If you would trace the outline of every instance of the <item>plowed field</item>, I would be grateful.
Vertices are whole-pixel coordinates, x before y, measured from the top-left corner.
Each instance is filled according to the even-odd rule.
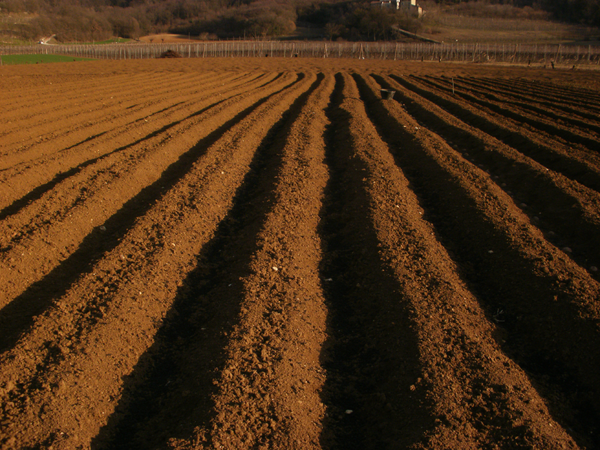
[[[598,73],[379,61],[250,58],[105,62],[0,68],[0,444],[2,449],[431,449],[600,448],[600,79]],[[397,91],[393,99],[382,99],[381,88]]]

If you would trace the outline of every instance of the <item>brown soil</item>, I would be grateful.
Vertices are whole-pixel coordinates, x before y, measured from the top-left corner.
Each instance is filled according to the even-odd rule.
[[[181,59],[1,67],[0,152],[0,444],[2,449],[391,449],[600,448],[600,145],[600,84],[596,73],[381,61],[270,59]],[[394,99],[382,99],[381,89],[395,90]]]

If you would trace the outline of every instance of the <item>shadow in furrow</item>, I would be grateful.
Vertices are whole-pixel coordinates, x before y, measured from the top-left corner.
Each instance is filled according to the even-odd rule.
[[[597,150],[598,144],[595,139],[577,134],[561,127],[546,123],[540,120],[530,117],[525,116],[498,103],[505,103],[500,100],[485,100],[473,95],[467,93],[461,92],[461,89],[455,89],[454,95],[462,98],[467,102],[487,109],[499,115],[512,120],[519,124],[527,124],[533,128],[546,133],[551,136],[557,136],[563,139],[568,143],[577,143],[582,145],[593,151]],[[412,78],[437,90],[451,94],[453,89],[441,86],[437,83],[427,79],[414,76]]]
[[[588,109],[596,107],[600,110],[600,97],[595,90],[561,86],[550,83],[542,83],[539,79],[535,81],[519,79],[513,80],[513,84],[517,86],[522,86],[540,96],[544,97],[551,93],[553,99],[559,100],[580,106],[584,105]],[[491,80],[495,83],[499,81],[496,79]]]
[[[512,90],[504,88],[498,83],[490,84],[480,80],[467,79],[462,77],[457,79],[457,84],[464,90],[473,89],[481,95],[485,96],[489,95],[500,100],[504,98],[510,103],[546,116],[554,120],[564,121],[596,133],[600,132],[600,126],[594,124],[598,119],[596,115],[584,112],[562,104],[556,101],[546,101],[539,97],[530,96],[527,91],[519,90]],[[439,79],[435,78],[433,79],[448,86],[450,81],[446,78]],[[568,116],[556,113],[556,111],[562,111],[568,114]],[[588,119],[593,122],[586,121],[581,119]],[[535,105],[541,105],[541,108]],[[577,119],[573,116],[579,116]],[[500,97],[496,97],[497,93]]]
[[[497,175],[503,183],[504,190],[512,193],[513,198],[523,205],[522,211],[529,216],[532,222],[541,229],[553,230],[553,234],[546,238],[560,248],[567,246],[574,250],[570,256],[585,269],[600,265],[600,231],[598,226],[585,217],[582,210],[572,206],[579,201],[561,189],[548,178],[541,176],[530,166],[523,162],[518,162],[500,152],[488,151],[488,145],[482,139],[445,121],[433,113],[422,109],[415,114],[420,123],[446,140],[447,144],[472,163],[483,164],[492,175]],[[372,76],[383,89],[393,89],[382,77],[372,74]],[[404,100],[407,111],[413,112],[415,108],[399,93],[397,101]],[[575,222],[578,227],[572,227]]]
[[[80,145],[84,144],[93,140],[103,135],[109,133],[106,131],[101,133],[91,136],[81,141],[63,149],[56,153],[59,153],[70,150]],[[145,117],[151,117],[162,113],[175,108],[180,105],[184,104],[186,102],[181,102],[175,103],[152,113]],[[125,127],[131,126],[142,119],[138,119],[125,125]],[[125,108],[128,109],[132,108],[139,105],[133,105],[135,106]]]
[[[356,75],[358,87],[370,118],[377,127],[380,135],[389,145],[397,164],[408,178],[439,238],[459,267],[463,278],[477,297],[491,320],[498,324],[499,343],[505,352],[528,373],[540,395],[544,397],[555,420],[563,426],[582,447],[595,448],[600,444],[600,412],[597,368],[600,364],[597,349],[600,345],[598,324],[584,318],[576,304],[579,299],[577,287],[580,280],[571,280],[563,274],[553,274],[553,256],[548,257],[549,273],[541,271],[536,258],[529,256],[526,248],[521,249],[512,244],[512,237],[496,227],[480,209],[465,187],[434,160],[427,150],[392,117],[362,79]]]
[[[91,141],[109,132],[109,130],[101,133],[91,136],[77,143],[56,152],[59,153],[70,150],[78,146]],[[181,101],[168,106],[160,110],[150,113],[145,117],[152,117],[185,104],[185,101]],[[138,111],[133,111],[130,113],[139,113],[149,104],[155,103],[155,100],[148,100],[142,104],[136,104],[125,107],[125,111],[139,107]],[[138,119],[121,126],[125,128],[129,127],[140,121],[142,119]],[[267,76],[263,74],[245,82],[248,83],[259,80],[265,76]],[[11,167],[0,169],[0,173],[14,168],[16,166],[11,166]],[[247,75],[242,75],[229,81],[232,83]],[[44,158],[42,157],[27,161],[29,163]],[[281,72],[273,81],[281,76],[282,76]],[[99,122],[105,122],[110,119],[104,119]],[[174,88],[172,87],[167,93],[172,92]],[[89,127],[83,126],[84,129]],[[156,93],[152,94],[156,96]]]
[[[559,112],[562,108],[559,105],[532,99],[530,101],[524,94],[511,94],[494,87],[481,86],[476,83],[472,83],[459,78],[455,79],[452,86],[451,79],[444,77],[418,76],[414,76],[415,80],[434,86],[437,90],[445,92],[449,95],[456,92],[470,94],[479,99],[483,99],[498,104],[506,105],[510,108],[517,114],[521,111],[526,114],[533,114],[534,119],[538,115],[538,120],[545,121],[551,121],[563,127],[576,127],[581,132],[591,135],[598,132],[599,128],[595,125],[570,116],[564,115]],[[453,85],[455,90],[451,91]]]
[[[464,122],[475,127],[510,146],[524,155],[531,158],[546,167],[600,193],[600,174],[591,171],[586,164],[559,153],[548,147],[535,143],[526,136],[509,130],[499,125],[473,113],[458,104],[445,99],[433,93],[420,88],[401,77],[391,75],[390,77],[405,88],[434,103]],[[398,99],[402,98],[411,115],[419,120],[428,113],[424,108],[398,92]]]
[[[156,336],[154,344],[143,354],[131,375],[124,382],[124,395],[106,425],[92,442],[92,449],[131,449],[164,448],[169,438],[189,439],[197,427],[206,428],[214,415],[212,396],[217,392],[213,382],[219,375],[225,363],[227,338],[237,322],[242,299],[246,296],[241,279],[249,274],[252,257],[258,249],[258,236],[276,200],[277,175],[280,171],[286,137],[310,95],[325,78],[321,73],[307,91],[300,95],[278,122],[274,124],[255,152],[249,170],[235,195],[232,208],[218,226],[214,236],[198,255],[196,268],[188,274],[177,294],[173,304]]]
[[[59,153],[70,150],[78,146],[91,141],[109,132],[107,131],[91,136],[77,143],[63,149],[56,153]],[[151,117],[175,108],[185,102],[179,102],[168,106],[158,111],[156,111],[148,115],[147,117]],[[128,127],[135,124],[135,123],[140,121],[142,119],[138,119],[134,121],[129,123],[124,127]],[[147,138],[143,138],[144,140]]]
[[[85,139],[70,146],[65,148],[59,152],[66,151],[70,150],[78,146],[86,143],[96,139],[108,133],[108,131],[105,131],[100,133],[90,136]]]
[[[95,158],[86,161],[64,172],[58,174],[53,179],[46,183],[37,187],[24,196],[3,209],[0,213],[0,221],[15,214],[32,202],[38,200],[47,192],[51,190],[58,184],[68,178],[77,174],[85,168],[118,153],[126,150],[165,132],[187,119],[200,114],[219,105],[227,100],[223,100],[198,111],[184,119],[170,123],[131,143]]]
[[[182,119],[170,123],[129,144],[120,147],[110,152],[84,162],[79,165],[57,175],[53,179],[46,183],[33,189],[27,194],[14,202],[0,211],[0,220],[3,220],[11,216],[16,214],[32,202],[38,200],[47,192],[51,190],[58,184],[68,178],[77,174],[85,168],[113,155],[126,150],[153,138],[186,121],[202,114],[218,106],[223,103],[241,95],[237,94],[214,103],[191,114]],[[274,82],[284,74],[280,73],[272,80],[256,88],[258,89]]]
[[[206,151],[215,142],[234,125],[242,120],[272,96],[287,89],[303,77],[299,78],[276,92],[266,96],[231,119],[202,139],[194,146],[180,156],[178,160],[166,168],[159,179],[143,189],[104,223],[105,231],[96,229],[83,240],[79,248],[41,280],[32,284],[27,290],[0,311],[0,328],[2,332],[0,339],[0,353],[13,347],[21,334],[31,326],[35,316],[42,313],[58,298],[65,294],[70,287],[83,273],[88,272],[102,255],[114,249],[132,226],[137,218],[142,216],[170,189],[189,171],[191,167]]]
[[[387,449],[408,448],[422,438],[425,430],[433,428],[434,417],[427,409],[427,400],[409,388],[421,376],[417,335],[410,317],[411,313],[405,299],[399,282],[381,260],[378,253],[379,244],[370,211],[370,200],[364,181],[369,169],[360,159],[353,156],[349,125],[351,117],[342,108],[344,79],[339,73],[336,77],[336,86],[326,113],[331,123],[326,132],[326,160],[330,173],[330,179],[326,188],[319,231],[324,247],[324,257],[320,268],[328,310],[327,338],[321,358],[328,375],[322,394],[328,413],[324,420],[321,441],[323,449]]]

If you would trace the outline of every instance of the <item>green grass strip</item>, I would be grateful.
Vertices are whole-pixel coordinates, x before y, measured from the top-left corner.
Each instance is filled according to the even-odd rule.
[[[84,61],[94,60],[90,58],[84,58],[61,55],[45,54],[23,54],[21,55],[2,55],[0,58],[3,65],[20,64],[31,64],[50,63],[61,62]]]

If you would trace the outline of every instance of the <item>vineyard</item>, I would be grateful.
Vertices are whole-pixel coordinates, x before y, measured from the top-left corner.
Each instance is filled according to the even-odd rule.
[[[600,47],[593,45],[582,45],[466,43],[453,42],[449,43],[345,42],[296,42],[274,41],[208,41],[196,43],[144,43],[100,45],[70,45],[0,46],[0,55],[37,54],[52,54],[87,58],[123,60],[128,59],[148,59],[157,58],[166,52],[174,52],[183,58],[244,57],[260,58],[267,57],[296,58],[334,58],[403,60],[416,61],[493,63],[500,64],[543,65],[547,67],[564,66],[570,67],[600,66]]]
[[[596,72],[352,59],[214,58],[195,59],[108,61],[0,68],[0,371],[0,448],[5,449],[390,449],[599,448],[600,442],[600,83]]]

